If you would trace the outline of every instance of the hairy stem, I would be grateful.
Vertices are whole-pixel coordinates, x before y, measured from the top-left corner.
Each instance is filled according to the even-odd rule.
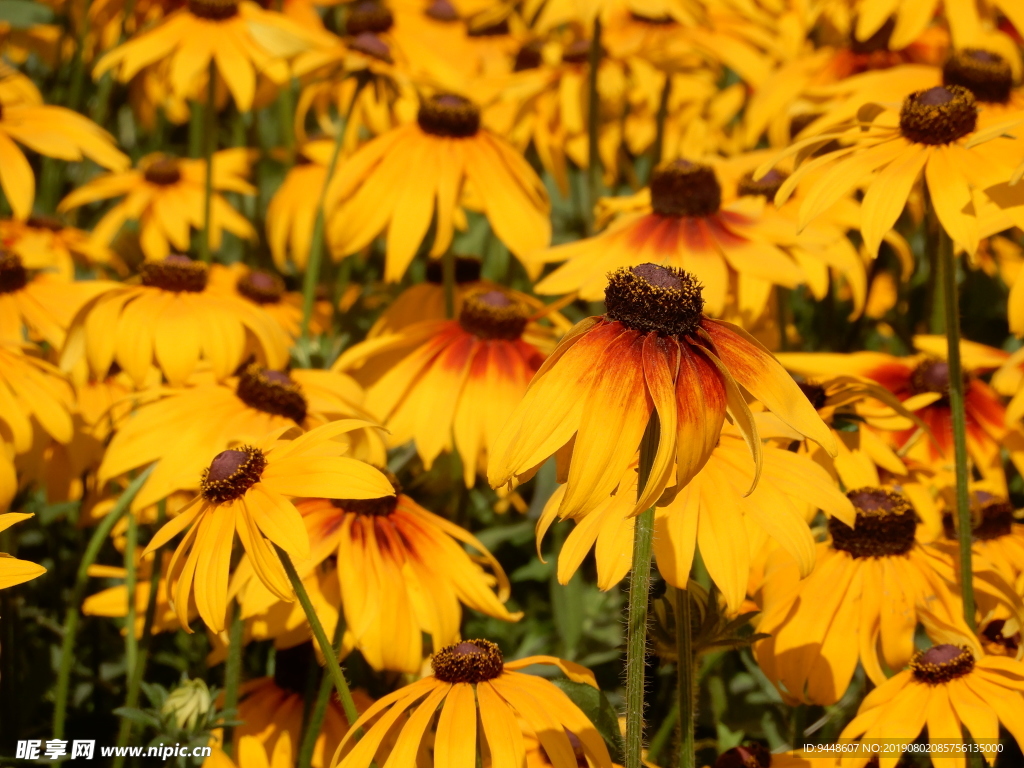
[[[692,646],[691,600],[688,590],[675,588],[675,623],[677,650],[677,690],[680,730],[678,761],[679,768],[696,768],[694,732],[696,707],[694,679],[694,657]]]
[[[320,733],[326,714],[334,686],[332,677],[328,672],[321,676],[318,693],[309,719],[306,723],[300,748],[298,755],[297,768],[310,768],[317,739]],[[334,652],[336,657],[340,655],[345,623],[340,611],[334,634]]]

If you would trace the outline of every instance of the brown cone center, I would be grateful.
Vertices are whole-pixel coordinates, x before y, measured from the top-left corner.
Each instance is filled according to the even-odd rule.
[[[477,683],[493,679],[501,675],[503,671],[503,657],[497,645],[490,641],[482,639],[474,639],[449,646],[437,652],[431,659],[431,665],[438,680],[451,683]]]
[[[746,174],[738,182],[738,195],[743,196],[759,196],[771,200],[775,198],[776,194],[788,177],[786,173],[773,168],[758,180],[754,180],[752,171]]]
[[[181,255],[170,255],[160,262],[146,262],[141,268],[141,280],[144,285],[174,292],[201,292],[206,288],[208,276],[208,269],[206,265]]]
[[[285,291],[285,285],[283,279],[275,274],[261,270],[253,270],[238,279],[236,283],[236,290],[244,297],[256,303],[263,305],[274,304],[280,301]]]
[[[255,364],[250,364],[239,376],[236,392],[237,396],[247,405],[263,412],[288,418],[301,425],[306,419],[308,404],[300,386],[289,377],[287,373],[276,371],[268,371]]]
[[[494,290],[470,295],[465,298],[458,319],[459,323],[464,330],[482,339],[496,339],[513,340],[521,338],[529,319],[529,308],[502,292]]]
[[[346,23],[346,30],[348,35],[357,36],[363,33],[380,33],[388,31],[394,23],[393,13],[382,3],[371,0],[365,0],[352,5]]]
[[[897,493],[878,488],[863,488],[850,491],[847,495],[857,511],[854,528],[834,517],[829,519],[828,526],[834,549],[847,552],[855,558],[900,556],[906,554],[913,547],[917,518],[913,507],[905,497]]]
[[[371,32],[361,32],[352,39],[349,43],[349,48],[387,63],[393,63],[393,58],[391,54],[391,50],[387,43],[376,34]]]
[[[447,0],[434,0],[428,7],[425,12],[427,16],[435,20],[448,23],[455,22],[460,20],[459,14],[453,4]]]
[[[967,674],[973,670],[975,661],[972,651],[966,646],[959,646],[948,644],[935,645],[924,652],[919,652],[909,664],[914,677],[919,681],[933,685],[943,684]]]
[[[1005,103],[1009,101],[1013,82],[1012,71],[1008,62],[996,53],[979,49],[967,48],[953,53],[943,66],[943,82],[945,86],[955,85],[968,89],[978,101],[989,103]]]
[[[712,215],[719,210],[721,203],[721,188],[714,171],[710,166],[683,160],[674,160],[659,165],[652,174],[650,185],[651,202],[653,211],[659,215],[669,217],[700,217]]]
[[[19,257],[13,254],[0,252],[0,294],[16,292],[24,288],[28,282],[28,273]]]
[[[266,456],[258,449],[251,446],[241,446],[236,449],[225,450],[216,455],[204,473],[201,485],[202,496],[208,501],[215,503],[222,503],[241,498],[260,478],[267,465]]]
[[[702,321],[704,304],[700,284],[692,274],[676,268],[647,263],[630,268],[622,268],[612,273],[605,291],[606,315],[609,319],[617,321],[626,327],[644,333],[656,332],[662,335],[678,337],[694,332]]]
[[[238,0],[187,0],[188,9],[194,16],[213,21],[222,21],[233,17],[237,14],[239,5]]]
[[[935,87],[913,93],[904,100],[900,115],[900,129],[903,136],[910,141],[928,145],[939,145],[951,143],[972,132],[976,126],[978,112],[974,95],[967,88],[957,85]]]
[[[418,124],[427,134],[453,138],[466,138],[474,136],[479,131],[481,117],[479,108],[466,98],[453,94],[442,94],[430,97],[422,102],[417,117]]]
[[[144,179],[150,183],[162,186],[172,185],[178,183],[181,179],[181,174],[178,161],[172,158],[161,158],[149,164],[144,171]]]

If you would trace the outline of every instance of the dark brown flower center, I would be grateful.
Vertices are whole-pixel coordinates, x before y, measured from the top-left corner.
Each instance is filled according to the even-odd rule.
[[[788,174],[773,168],[758,180],[753,180],[753,172],[746,173],[738,182],[738,195],[743,196],[760,196],[772,200],[784,182],[788,179]]]
[[[691,216],[695,217],[708,216],[718,211],[721,203],[721,189],[713,169],[709,166],[684,160],[673,160],[660,165],[653,171],[650,183],[651,202],[653,210],[657,215],[675,217]]]
[[[376,34],[369,32],[362,32],[349,41],[349,48],[387,63],[393,63],[393,59],[390,48],[387,43]]]
[[[480,128],[480,109],[469,100],[455,94],[444,94],[431,97],[422,102],[417,117],[418,124],[427,133],[440,136],[458,138],[466,138],[474,136]]]
[[[619,269],[610,274],[605,292],[606,316],[631,329],[646,333],[654,332],[668,336],[682,336],[694,332],[702,321],[704,304],[700,284],[693,275],[680,269],[647,263],[635,267]]]
[[[986,541],[1000,538],[1011,534],[1014,521],[1014,508],[1005,498],[993,496],[984,492],[975,492],[972,499],[973,523],[972,535],[975,540]],[[943,525],[945,534],[948,539],[953,540],[957,539],[956,522],[952,512],[946,512],[943,516]]]
[[[349,36],[357,36],[363,33],[380,33],[385,32],[392,28],[394,21],[391,11],[382,3],[371,0],[364,0],[351,5],[346,23],[346,30]]]
[[[974,96],[968,89],[957,85],[935,87],[913,93],[904,100],[900,115],[900,127],[902,135],[909,140],[920,144],[933,145],[948,144],[972,132],[976,126],[978,112]]]
[[[235,286],[238,293],[250,300],[261,305],[274,304],[280,301],[285,291],[285,284],[281,276],[262,270],[252,270],[238,279]]]
[[[981,638],[989,651],[989,646],[994,646],[994,651],[1015,656],[1020,646],[1021,640],[1021,635],[1020,631],[1008,636],[1004,633],[1006,622],[1003,618],[988,622],[980,634]]]
[[[529,308],[501,291],[490,291],[466,296],[458,318],[459,323],[464,330],[482,339],[495,339],[514,340],[520,338],[528,322],[530,312]]]
[[[798,382],[798,386],[816,410],[820,410],[825,405],[827,398],[825,389],[822,385],[809,382]]]
[[[532,40],[521,47],[516,55],[514,66],[514,71],[518,72],[539,68],[542,62],[542,58],[543,42],[539,40]]]
[[[896,556],[906,554],[913,546],[917,520],[915,511],[907,499],[898,493],[878,488],[862,488],[850,491],[847,495],[857,512],[853,529],[837,518],[830,518],[828,525],[834,549],[848,552],[855,558]]]
[[[943,69],[943,82],[945,86],[955,85],[968,89],[978,101],[989,103],[1005,103],[1009,100],[1013,81],[1011,68],[1008,62],[999,55],[989,51],[968,48],[954,52],[945,63]]]
[[[301,425],[306,417],[308,404],[299,384],[292,381],[288,374],[284,372],[266,370],[255,364],[249,364],[239,376],[236,392],[237,396],[247,405],[263,412],[288,418]]]
[[[855,34],[851,35],[849,47],[852,53],[860,55],[867,55],[888,50],[892,34],[895,28],[895,17],[889,17],[873,34],[864,40],[857,40]],[[856,29],[857,20],[853,19],[851,26],[852,31]]]
[[[764,746],[755,743],[732,748],[722,753],[715,762],[714,768],[770,768],[772,761],[771,753]]]
[[[330,499],[332,505],[346,512],[362,515],[386,517],[392,514],[398,506],[399,498],[402,493],[402,487],[395,475],[385,468],[377,468],[387,477],[395,491],[395,495],[391,496],[372,499]]]
[[[201,492],[204,499],[216,503],[222,503],[241,498],[260,478],[267,465],[266,456],[258,449],[248,445],[237,448],[223,451],[215,456],[208,468],[204,471],[201,486]]]
[[[315,654],[312,642],[305,642],[291,648],[277,650],[274,657],[274,682],[279,688],[294,694],[304,694],[307,686],[311,665],[315,663]]]
[[[434,0],[428,7],[425,12],[427,16],[435,20],[445,22],[455,22],[460,20],[459,14],[452,3],[447,0]]]
[[[495,643],[482,639],[474,639],[449,646],[437,652],[430,660],[436,679],[450,683],[478,683],[496,678],[503,673],[503,657],[499,648]]]
[[[65,227],[64,223],[56,217],[43,215],[31,215],[27,221],[27,225],[36,229],[42,229],[54,232],[61,232]]]
[[[946,361],[934,359],[928,359],[919,364],[912,373],[910,379],[910,386],[913,394],[934,393],[942,394],[939,404],[948,404],[950,381],[949,366]],[[963,377],[965,387],[969,380],[969,375],[964,371]]]
[[[224,20],[234,17],[237,14],[239,5],[238,0],[187,0],[188,9],[193,15],[204,19],[217,21]]]
[[[208,269],[206,265],[182,255],[170,255],[160,262],[146,262],[141,268],[141,278],[144,285],[175,292],[201,292],[206,288],[208,276]]]
[[[177,160],[172,158],[161,158],[146,166],[144,173],[144,178],[147,182],[163,186],[172,185],[178,183],[181,179],[181,174],[179,164]]]
[[[28,282],[28,273],[19,257],[13,254],[0,251],[0,294],[16,292],[24,288]]]
[[[462,256],[455,256],[455,280],[457,284],[462,284],[480,281],[482,261],[476,257]],[[428,260],[426,271],[426,281],[436,285],[442,285],[444,280],[443,272],[444,272],[443,260],[437,259]]]
[[[916,654],[910,665],[914,678],[919,681],[933,685],[943,684],[970,673],[976,664],[972,651],[966,646],[959,646],[948,644],[934,646],[925,651]]]

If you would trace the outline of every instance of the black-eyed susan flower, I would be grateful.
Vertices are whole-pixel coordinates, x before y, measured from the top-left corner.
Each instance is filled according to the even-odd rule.
[[[300,333],[302,314],[302,295],[294,291],[288,291],[284,279],[272,271],[251,268],[237,261],[229,266],[211,265],[209,280],[210,290],[237,297],[255,305],[274,319],[292,339],[297,339]],[[310,321],[311,333],[323,333],[330,327],[331,317],[330,301],[316,299]]]
[[[971,493],[972,543],[972,552],[983,561],[992,564],[1010,584],[1015,584],[1024,572],[1024,524],[1018,520],[1013,506],[1006,497],[978,490]],[[956,550],[957,535],[955,522],[948,508],[942,516],[944,539],[933,543],[936,547],[951,552]]]
[[[110,268],[120,271],[124,269],[113,252],[104,245],[94,242],[88,232],[66,225],[55,217],[31,216],[26,222],[15,219],[0,220],[0,240],[8,252],[18,257],[25,269],[53,271],[66,280],[74,279],[76,266]]]
[[[274,546],[299,559],[310,556],[309,541],[300,515],[289,498],[311,495],[360,499],[390,497],[395,491],[385,476],[371,466],[343,455],[348,445],[333,438],[367,425],[362,421],[344,420],[324,425],[289,441],[276,440],[282,429],[251,445],[244,445],[218,452],[202,475],[201,492],[153,537],[145,552],[157,550],[181,532],[186,532],[169,565],[168,595],[182,625],[189,632],[187,609],[193,590],[199,615],[214,633],[225,629],[229,575],[235,531],[252,561],[256,576],[281,599],[290,599],[293,593]]]
[[[616,198],[605,203],[609,211],[617,209],[623,213],[597,236],[536,252],[527,259],[535,263],[566,261],[537,284],[536,289],[541,294],[563,294],[576,292],[586,300],[600,300],[610,271],[646,262],[682,269],[692,273],[702,284],[703,296],[712,315],[721,315],[731,288],[738,279],[740,303],[760,315],[772,284],[792,288],[805,281],[803,270],[779,245],[795,240],[795,231],[785,226],[780,238],[779,226],[764,226],[765,200],[748,195],[723,203],[723,189],[713,167],[680,159],[663,163],[653,172],[650,187],[631,198]]]
[[[73,390],[61,372],[49,363],[30,353],[29,349],[21,345],[0,341],[0,433],[5,441],[10,441],[16,453],[25,453],[31,449],[36,438],[36,426],[41,427],[46,436],[63,443],[71,442],[74,431],[72,412],[75,407]]]
[[[726,426],[704,466],[674,498],[655,510],[654,551],[659,572],[670,585],[686,589],[695,552],[699,549],[703,563],[724,597],[729,610],[736,613],[743,603],[751,570],[751,555],[770,537],[793,558],[805,576],[814,566],[814,541],[807,521],[820,509],[850,525],[854,520],[854,508],[824,470],[808,458],[768,443],[764,448],[761,476],[756,488],[748,494],[755,471],[749,461],[749,451],[739,431]],[[611,589],[625,577],[631,566],[635,518],[629,516],[636,502],[637,473],[631,466],[612,495],[576,522],[559,555],[557,577],[564,585],[580,566],[587,552],[594,548],[597,564],[597,585],[602,589]],[[565,492],[564,485],[553,493],[537,523],[538,542],[555,520]]]
[[[394,496],[376,499],[310,499],[297,504],[311,543],[312,558],[295,560],[300,575],[317,569],[327,558],[336,555],[336,574],[346,629],[346,646],[358,648],[372,668],[416,673],[423,661],[423,634],[427,634],[435,650],[458,639],[463,605],[498,619],[515,622],[522,614],[509,612],[503,604],[509,596],[509,584],[502,567],[491,554],[472,534],[423,508],[396,486]]]
[[[214,292],[208,289],[209,266],[180,255],[171,255],[161,261],[144,263],[141,268],[141,284],[107,283],[104,291],[81,307],[72,322],[60,362],[66,370],[71,370],[84,358],[95,376],[105,376],[115,361],[140,388],[145,383],[151,366],[156,365],[172,385],[180,386],[205,360],[217,378],[227,378],[252,353],[267,367],[276,370],[283,368],[287,361],[288,338],[283,329],[267,313],[240,298]]]
[[[934,745],[932,762],[945,768],[962,768],[967,765],[967,752],[951,751],[941,745],[963,741],[965,728],[987,759],[993,760],[999,749],[999,724],[1003,725],[1018,744],[1024,743],[1024,663],[1004,656],[984,655],[975,637],[965,634],[958,643],[943,643],[915,653],[907,668],[886,680],[864,698],[856,716],[841,732],[842,739],[877,739],[906,748],[927,728],[929,741]],[[865,764],[868,756],[842,758],[842,768],[856,768]],[[894,752],[880,757],[880,765],[885,768],[895,765],[901,754]]]
[[[538,372],[492,449],[488,473],[493,488],[503,486],[526,476],[550,456],[555,454],[568,481],[558,515],[577,518],[608,498],[634,460],[649,422],[657,415],[660,425],[660,438],[650,477],[633,509],[640,512],[653,504],[669,486],[682,489],[702,468],[718,442],[727,412],[744,434],[758,472],[761,466],[761,442],[740,388],[800,434],[808,436],[834,455],[834,438],[792,378],[766,349],[735,325],[706,318],[700,285],[691,273],[650,263],[611,273],[605,295],[607,314],[582,321],[569,332]]]
[[[272,54],[283,46],[293,54],[318,44],[318,34],[277,12],[261,8],[259,4],[245,0],[189,0],[185,5],[168,15],[152,28],[136,35],[102,57],[93,69],[95,79],[111,71],[122,82],[128,82],[142,70],[157,63],[167,63],[170,89],[180,99],[195,99],[203,92],[211,66],[231,94],[240,111],[250,111],[257,91],[257,74],[278,85],[287,81],[289,72],[286,60]]]
[[[46,568],[35,563],[13,557],[5,553],[0,553],[0,589],[5,589],[34,579],[46,572]],[[6,530],[11,526],[34,516],[32,514],[20,513],[1,513],[0,518],[0,531]]]
[[[566,731],[573,733],[582,745],[585,758],[595,768],[610,768],[611,760],[602,737],[576,704],[550,681],[518,671],[534,664],[552,664],[573,681],[597,687],[592,674],[580,665],[548,656],[533,656],[506,663],[498,646],[486,639],[467,640],[441,649],[431,659],[433,674],[379,699],[357,720],[336,754],[331,768],[362,768],[370,765],[392,727],[408,712],[395,741],[386,750],[394,764],[416,759],[436,710],[441,709],[433,734],[433,762],[438,766],[473,765],[477,754],[489,754],[492,768],[509,768],[524,764],[525,750],[517,715],[537,734],[554,768],[577,768],[578,760]],[[350,736],[362,727],[366,734],[356,743]]]
[[[97,473],[102,483],[155,462],[159,462],[133,501],[132,510],[140,511],[178,490],[198,491],[202,472],[211,452],[257,441],[276,430],[299,427],[309,430],[335,420],[347,418],[369,419],[362,406],[363,390],[345,374],[319,370],[274,371],[250,363],[237,375],[219,382],[208,375],[196,374],[185,388],[148,390],[144,401],[113,436]],[[346,433],[349,455],[383,464],[386,452],[378,430],[369,426]],[[180,429],[185,422],[193,424],[190,429]],[[205,414],[202,420],[195,421],[195,414]]]
[[[388,427],[390,445],[401,445],[413,439],[425,466],[429,468],[440,454],[454,450],[461,457],[466,487],[473,487],[477,472],[485,472],[488,457],[506,420],[521,400],[529,382],[554,344],[553,329],[530,320],[536,309],[508,292],[483,288],[463,297],[458,317],[451,320],[427,320],[396,330],[393,334],[377,336],[347,350],[335,366],[340,370],[350,370],[367,388],[366,408]]]
[[[62,200],[57,209],[68,211],[87,204],[118,197],[124,198],[108,210],[92,230],[92,238],[98,244],[109,245],[127,222],[138,222],[140,247],[148,260],[159,261],[173,252],[185,253],[189,250],[191,233],[204,227],[206,161],[181,159],[158,153],[144,157],[135,169],[122,169],[117,172],[100,176],[79,187]],[[220,247],[223,232],[228,231],[243,239],[255,239],[255,229],[223,196],[224,191],[252,196],[256,190],[245,178],[249,170],[248,149],[230,149],[216,152],[213,157],[210,221],[210,247],[215,250]]]
[[[795,566],[780,558],[766,566],[764,612],[757,629],[772,636],[755,644],[754,653],[762,670],[778,687],[787,701],[832,705],[845,693],[859,661],[870,679],[880,685],[887,679],[883,669],[901,669],[911,660],[920,607],[926,606],[952,624],[962,614],[954,588],[937,573],[928,554],[916,542],[917,515],[908,500],[900,494],[880,488],[861,488],[848,492],[857,512],[854,526],[835,518],[829,521],[830,542],[818,544],[817,561],[811,574],[801,581]]]
[[[355,253],[386,232],[385,280],[400,281],[436,218],[431,256],[439,256],[449,249],[455,228],[466,228],[465,208],[485,214],[496,236],[518,257],[545,246],[550,242],[549,202],[542,183],[525,159],[500,137],[481,127],[479,107],[468,99],[452,94],[440,94],[423,99],[415,122],[394,129],[367,144],[340,165],[328,188],[328,202],[333,211],[328,227],[330,248],[345,255]],[[401,180],[400,194],[395,194],[396,185]]]

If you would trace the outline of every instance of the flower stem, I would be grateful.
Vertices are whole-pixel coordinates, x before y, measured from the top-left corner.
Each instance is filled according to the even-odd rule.
[[[350,690],[336,655],[304,587],[288,554],[275,544],[276,549],[301,606],[305,612],[314,636],[324,655],[327,667],[343,708],[349,727],[358,720],[358,713]]]
[[[969,500],[969,483],[964,384],[960,354],[960,334],[958,296],[956,280],[956,263],[951,239],[945,231],[939,231],[937,258],[942,290],[948,351],[947,355],[950,405],[951,409],[956,487],[956,514],[959,545],[961,592],[965,620],[970,628],[975,629],[975,602],[972,578],[972,521]]]
[[[228,654],[225,664],[224,683],[224,710],[237,714],[237,710],[242,667],[242,655],[244,647],[244,622],[241,616],[241,607],[237,600],[232,602]],[[223,740],[223,748],[230,756],[233,746],[233,728],[225,728]]]
[[[602,169],[599,149],[600,99],[598,89],[598,79],[601,55],[601,34],[602,28],[600,16],[594,18],[593,30],[588,59],[589,68],[588,91],[588,184],[587,207],[584,218],[587,234],[593,234],[594,208],[601,191],[602,181]]]
[[[334,686],[331,674],[322,674],[317,697],[309,719],[305,726],[300,749],[298,755],[297,768],[310,768],[317,738],[320,733]],[[334,655],[339,657],[345,624],[340,610],[334,633]]]
[[[303,312],[301,328],[301,339],[308,344],[309,336],[309,327],[315,303],[315,294],[320,275],[325,235],[325,205],[328,189],[336,168],[344,141],[344,136],[360,93],[367,81],[364,75],[358,74],[357,84],[343,121],[338,125],[332,152],[326,171],[325,180],[318,199],[314,225],[303,284]]]
[[[645,674],[648,610],[654,519],[654,508],[652,507],[636,516],[633,541],[632,568],[628,601],[626,677],[626,723],[625,768],[641,768],[643,743]],[[660,434],[660,427],[656,414],[652,414],[640,446],[638,485],[638,498],[647,483],[652,467]]]
[[[675,625],[677,649],[677,692],[680,717],[680,735],[678,759],[678,768],[696,768],[694,733],[696,706],[694,684],[694,657],[692,646],[691,600],[688,590],[675,588]]]
[[[648,181],[653,169],[662,161],[665,130],[665,124],[667,119],[669,102],[671,96],[672,80],[672,73],[666,73],[656,116],[656,134],[653,147],[651,166],[648,176]]]
[[[138,642],[138,652],[134,666],[131,670],[125,702],[125,708],[133,708],[137,707],[141,685],[148,659],[148,655],[152,637],[152,628],[155,620],[157,599],[162,565],[160,550],[154,553],[154,560],[150,578],[148,599],[141,636]],[[133,723],[129,718],[122,718],[117,737],[116,745],[120,747],[126,746],[130,737]],[[162,526],[166,518],[166,501],[162,499],[159,503],[156,523],[157,531]],[[112,768],[120,768],[124,765],[125,755],[119,754],[115,758]],[[128,633],[134,637],[134,618],[127,623]],[[133,607],[132,591],[129,591],[129,606]]]
[[[206,103],[204,107],[204,150],[205,168],[203,228],[200,239],[200,256],[202,261],[208,264],[211,260],[210,241],[211,217],[212,201],[213,157],[216,146],[216,119],[215,96],[216,72],[214,60],[210,60],[208,71],[208,82]]]
[[[138,649],[138,643],[134,629],[136,614],[135,597],[136,585],[136,551],[138,539],[138,524],[134,515],[129,515],[124,556],[125,566],[125,584],[127,595],[127,602],[125,648],[125,666],[130,675],[136,664]]]
[[[79,564],[71,598],[66,611],[62,634],[62,640],[54,701],[53,738],[60,739],[64,736],[69,687],[74,655],[75,636],[80,617],[79,607],[83,599],[89,576],[89,567],[95,562],[100,550],[117,522],[128,511],[132,501],[153,470],[154,464],[148,467],[129,484],[111,511],[96,527]]]

